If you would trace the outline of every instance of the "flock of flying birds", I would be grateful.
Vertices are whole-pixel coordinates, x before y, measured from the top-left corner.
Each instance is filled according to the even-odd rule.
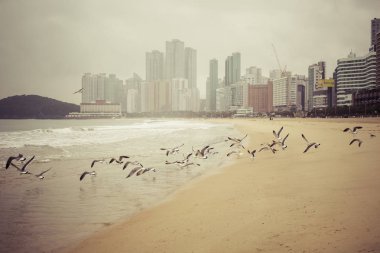
[[[289,137],[289,133],[283,138],[280,136],[284,128],[283,126],[277,131],[273,130],[274,139],[269,143],[262,143],[258,149],[250,150],[243,145],[243,141],[248,135],[246,134],[243,138],[228,137],[223,141],[229,144],[229,147],[234,149],[225,155],[228,157],[234,154],[240,156],[246,151],[252,158],[255,158],[256,152],[270,151],[274,154],[280,149],[284,150],[287,148],[286,141]],[[131,157],[127,155],[122,155],[117,158],[97,159],[92,161],[90,167],[93,168],[98,163],[106,163],[110,164],[115,163],[122,165],[122,170],[126,170],[129,165],[134,165],[133,169],[127,174],[126,179],[134,175],[139,176],[148,172],[155,172],[158,170],[153,167],[144,167],[141,162],[130,160]],[[207,145],[200,149],[196,149],[192,148],[192,152],[187,154],[183,154],[183,159],[172,161],[165,160],[165,165],[175,165],[181,168],[187,168],[191,166],[201,166],[195,160],[191,161],[192,158],[197,159],[208,159],[209,157],[218,153],[212,145]],[[51,170],[50,168],[39,173],[35,174],[27,170],[28,165],[34,160],[35,156],[32,156],[28,161],[21,153],[15,156],[11,156],[7,159],[5,169],[8,169],[11,165],[18,170],[21,175],[32,175],[39,179],[44,179],[44,174]],[[351,133],[354,138],[349,142],[349,146],[355,143],[358,143],[358,147],[361,147],[363,141],[356,137],[358,130],[362,129],[362,126],[356,126],[352,128],[345,128],[342,132]],[[308,140],[302,132],[301,137],[306,143],[306,147],[303,152],[304,153],[308,152],[313,146],[316,150],[320,145],[320,143]],[[165,152],[166,157],[180,153],[180,148],[184,146],[184,144],[180,145],[172,148],[161,148],[160,150]],[[92,176],[96,176],[96,171],[84,171],[79,178],[81,182],[87,175]],[[371,138],[376,137],[374,134],[370,133]],[[17,160],[18,164],[13,163]]]

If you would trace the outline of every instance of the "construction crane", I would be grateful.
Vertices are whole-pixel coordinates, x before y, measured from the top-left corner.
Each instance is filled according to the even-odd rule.
[[[284,68],[284,70],[282,67],[280,63],[276,49],[273,43],[272,44],[273,49],[278,65],[281,72],[281,77],[285,76],[286,68],[286,64]]]

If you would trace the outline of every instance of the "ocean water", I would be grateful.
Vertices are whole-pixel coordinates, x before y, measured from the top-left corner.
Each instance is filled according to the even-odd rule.
[[[224,155],[230,150],[224,139],[228,136],[242,136],[232,125],[211,123],[206,121],[153,119],[149,120],[109,119],[105,120],[0,120],[0,205],[1,209],[0,230],[0,252],[57,252],[69,247],[92,233],[129,217],[135,213],[157,203],[186,183],[204,174],[216,171],[232,160]],[[129,155],[131,161],[139,161],[146,167],[154,167],[158,171],[126,178],[133,165],[122,171],[122,165],[103,163],[90,168],[91,160]],[[40,180],[31,175],[22,175],[14,168],[4,169],[7,157],[21,153],[27,157],[36,156],[35,160],[29,165],[28,170],[35,173],[51,168],[45,175],[45,180]],[[181,159],[193,149],[199,149],[206,145],[212,145],[217,153],[206,159],[191,159],[202,165],[183,169],[173,165],[165,165],[165,160],[172,161]],[[179,154],[166,156],[160,148],[166,148],[182,145]],[[82,172],[96,170],[97,176],[86,176],[83,181],[78,180]]]

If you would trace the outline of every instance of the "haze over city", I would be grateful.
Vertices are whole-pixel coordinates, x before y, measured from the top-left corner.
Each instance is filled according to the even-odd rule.
[[[154,50],[165,51],[165,41],[176,39],[197,50],[197,84],[202,98],[205,97],[206,81],[209,71],[209,60],[215,58],[219,61],[219,77],[224,78],[224,60],[233,52],[240,52],[242,74],[247,67],[254,66],[262,68],[263,75],[268,76],[269,70],[279,68],[271,44],[275,45],[281,64],[293,73],[307,75],[308,66],[322,60],[326,62],[327,77],[331,77],[337,59],[346,57],[351,50],[360,55],[365,54],[370,46],[369,35],[371,17],[377,17],[380,1],[321,1],[315,2],[295,1],[172,1],[168,0],[156,2],[150,1],[133,2],[129,1],[15,1],[1,0],[0,8],[0,98],[21,94],[37,94],[69,102],[80,103],[80,96],[72,96],[72,92],[81,87],[81,78],[84,73],[113,73],[123,80],[131,77],[134,72],[145,78],[145,53]]]

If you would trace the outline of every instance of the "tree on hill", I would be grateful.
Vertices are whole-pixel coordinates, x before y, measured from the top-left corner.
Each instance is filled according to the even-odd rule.
[[[0,100],[0,118],[7,119],[32,118],[41,119],[58,118],[62,118],[70,112],[79,112],[79,106],[75,104],[69,103],[64,102],[49,98],[36,95],[18,95],[5,98]]]

